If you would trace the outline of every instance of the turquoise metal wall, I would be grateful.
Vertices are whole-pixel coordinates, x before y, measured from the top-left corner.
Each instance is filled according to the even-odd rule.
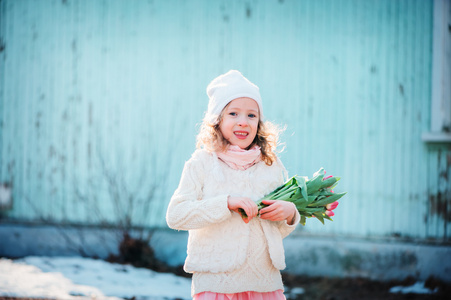
[[[169,199],[178,183],[184,163],[194,150],[197,127],[207,106],[206,85],[216,76],[231,69],[238,69],[261,88],[267,118],[287,127],[283,137],[286,148],[281,157],[290,173],[310,176],[320,167],[343,178],[337,190],[349,192],[336,211],[335,221],[324,226],[312,219],[299,232],[310,234],[450,240],[450,207],[451,149],[445,145],[426,145],[421,140],[421,134],[429,130],[431,94],[432,1],[414,0],[342,1],[118,1],[23,1],[2,0],[1,4],[0,159],[0,183],[12,186],[13,208],[2,212],[2,218],[8,220],[95,224],[128,224],[165,227],[164,215]]]

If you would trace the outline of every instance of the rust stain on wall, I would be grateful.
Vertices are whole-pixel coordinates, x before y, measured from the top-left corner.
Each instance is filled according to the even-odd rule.
[[[432,215],[436,215],[448,222],[451,222],[451,214],[448,213],[449,202],[451,202],[450,199],[449,193],[439,193],[435,195],[429,195],[429,200],[430,214]]]
[[[438,176],[438,188],[435,194],[429,194],[429,208],[430,214],[438,216],[447,222],[451,222],[451,187],[449,184],[449,175],[451,168],[451,153],[449,150],[446,155],[445,162],[445,166],[439,169]],[[443,152],[439,151],[438,155],[438,159],[440,163]]]

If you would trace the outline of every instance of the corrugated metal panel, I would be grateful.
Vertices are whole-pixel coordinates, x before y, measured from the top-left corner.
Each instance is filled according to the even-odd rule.
[[[311,222],[302,231],[314,234],[342,234],[360,236],[403,236],[415,238],[449,238],[449,191],[450,149],[445,146],[425,146],[420,137],[430,124],[432,1],[171,1],[67,1],[2,1],[1,37],[4,42],[0,106],[2,113],[0,181],[14,184],[14,208],[7,217],[32,220],[39,218],[87,223],[112,222],[119,215],[127,215],[137,225],[164,226],[164,213],[171,194],[177,186],[183,164],[194,149],[196,130],[207,104],[204,88],[213,77],[232,68],[238,69],[260,86],[268,118],[288,126],[283,138],[287,147],[281,156],[291,174],[310,175],[321,166],[343,178],[339,189],[349,191],[338,209],[334,223],[324,226]]]

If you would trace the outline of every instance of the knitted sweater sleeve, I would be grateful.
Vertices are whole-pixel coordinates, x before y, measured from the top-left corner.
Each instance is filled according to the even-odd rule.
[[[289,225],[287,221],[286,220],[282,221],[279,222],[279,226],[278,226],[283,239],[284,238],[287,237],[291,232],[295,230],[296,226],[299,224],[300,220],[300,215],[298,211],[296,209],[296,215],[294,221],[292,225]]]
[[[208,198],[203,198],[203,184],[205,176],[205,171],[201,160],[197,158],[192,159],[185,163],[181,178],[179,185],[171,199],[166,216],[167,223],[170,228],[180,230],[186,230],[197,229],[221,222],[231,217],[231,212],[228,208],[228,195],[219,195]]]
[[[284,238],[289,235],[292,231],[294,231],[297,225],[299,224],[300,220],[300,215],[298,211],[296,210],[295,214],[295,219],[292,225],[291,224],[290,226],[286,220],[278,222],[278,227],[282,236],[282,238]],[[283,181],[284,182],[288,180],[288,173],[285,167],[280,159],[278,158],[277,160],[277,164],[281,167],[282,171]]]

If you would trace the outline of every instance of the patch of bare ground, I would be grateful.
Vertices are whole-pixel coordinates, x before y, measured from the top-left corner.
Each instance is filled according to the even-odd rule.
[[[451,285],[430,277],[425,283],[425,286],[431,290],[437,290],[437,292],[432,294],[412,294],[390,293],[390,288],[397,286],[411,286],[417,281],[411,278],[401,281],[378,281],[362,278],[339,278],[317,277],[298,276],[287,274],[283,274],[284,283],[287,291],[287,300],[353,300],[357,299],[376,300],[408,299],[413,300],[442,299],[446,300],[451,299]],[[305,291],[301,294],[296,294],[288,292],[295,287],[300,287]]]

